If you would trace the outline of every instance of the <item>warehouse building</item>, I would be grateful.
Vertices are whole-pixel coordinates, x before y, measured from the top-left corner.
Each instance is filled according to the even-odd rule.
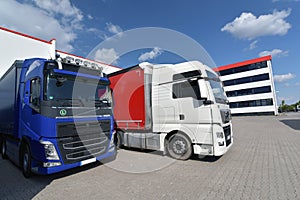
[[[38,58],[54,59],[56,56],[56,54],[59,54],[61,58],[77,59],[84,62],[97,65],[103,69],[103,72],[107,74],[120,70],[120,68],[100,62],[92,60],[61,51],[56,49],[56,40],[54,39],[48,41],[18,32],[2,27],[0,27],[0,42],[1,46],[0,51],[0,61],[1,59],[0,68],[0,78],[11,66],[16,60],[23,60],[27,58],[40,57]]]
[[[258,58],[223,66],[213,69],[219,73],[224,85],[224,89],[228,98],[231,111],[233,115],[278,115],[277,107],[276,92],[274,84],[272,69],[271,56],[266,56]]]

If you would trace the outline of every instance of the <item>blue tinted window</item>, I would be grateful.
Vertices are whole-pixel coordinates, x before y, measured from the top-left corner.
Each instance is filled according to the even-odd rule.
[[[219,72],[221,76],[237,73],[253,70],[259,69],[262,68],[266,68],[267,66],[267,61],[262,61],[264,62],[259,62],[243,66],[239,67],[226,70],[223,70]]]
[[[240,96],[256,94],[267,93],[271,92],[271,87],[269,86],[263,86],[265,87],[251,88],[239,90],[231,91],[226,92],[227,97],[231,97]]]
[[[197,80],[193,81],[186,81],[178,83],[173,84],[173,97],[174,99],[181,98],[191,97],[196,99],[200,99],[200,91],[199,87],[198,82]]]
[[[223,81],[224,86],[236,85],[241,84],[260,81],[267,80],[269,80],[269,74],[265,73],[267,74],[264,74],[252,76],[236,79],[225,81]]]
[[[229,104],[230,108],[237,108],[250,107],[267,106],[273,105],[273,99],[261,99],[259,100],[244,101],[238,102],[233,102]]]

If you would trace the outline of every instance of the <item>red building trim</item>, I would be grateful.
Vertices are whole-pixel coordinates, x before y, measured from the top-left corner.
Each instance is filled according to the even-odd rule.
[[[25,34],[15,31],[2,27],[0,27],[0,31],[1,30],[15,34],[25,37],[35,40],[49,44],[51,44],[52,40],[56,40],[55,39],[51,39],[50,41],[43,40],[39,38],[38,38]]]
[[[267,56],[266,56],[258,58],[253,59],[240,62],[236,63],[223,66],[217,67],[219,68],[214,68],[213,70],[217,72],[229,69],[236,68],[251,64],[259,62],[267,61],[272,59],[271,55]]]

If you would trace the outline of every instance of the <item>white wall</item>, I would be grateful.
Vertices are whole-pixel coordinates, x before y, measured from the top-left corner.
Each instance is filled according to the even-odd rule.
[[[50,58],[55,55],[55,39],[50,42],[41,40],[19,33],[8,30],[4,28],[0,27],[0,78],[11,66],[15,60],[23,60],[27,58],[39,57],[42,58]]]
[[[43,58],[50,59],[50,58],[54,59],[56,54],[55,44],[56,40],[46,41],[21,33],[17,32],[1,27],[0,28],[0,61],[1,59],[0,66],[0,78],[11,66],[15,60],[23,60],[27,58]],[[103,68],[103,72],[107,74],[120,70],[121,68],[105,64],[100,62],[94,61],[61,51],[57,51],[63,58],[69,56],[96,63]]]

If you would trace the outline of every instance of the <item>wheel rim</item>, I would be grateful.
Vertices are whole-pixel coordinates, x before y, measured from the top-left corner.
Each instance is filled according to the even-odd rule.
[[[28,167],[28,155],[26,152],[23,157],[23,167],[24,171],[27,171]]]
[[[173,148],[174,153],[175,153],[179,155],[181,155],[185,153],[187,149],[186,148],[186,143],[182,140],[178,140],[180,139],[176,140],[175,140],[172,146]]]
[[[3,141],[2,146],[2,153],[1,151],[2,155],[5,155],[6,151],[6,146],[5,141]]]

